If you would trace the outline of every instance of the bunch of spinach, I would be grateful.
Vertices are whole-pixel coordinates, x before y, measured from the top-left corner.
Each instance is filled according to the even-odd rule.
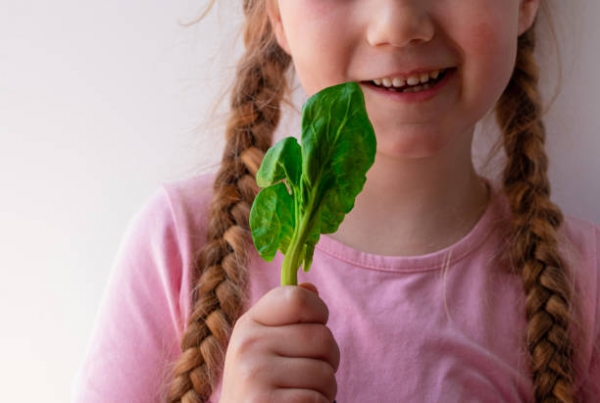
[[[258,185],[262,188],[254,201],[250,215],[250,225],[255,246],[264,260],[271,261],[279,249],[284,255],[281,278],[282,285],[297,285],[297,270],[302,266],[306,272],[310,268],[315,247],[321,234],[332,233],[336,231],[347,213],[354,207],[355,198],[361,191],[366,180],[366,173],[375,160],[376,139],[366,111],[362,90],[357,83],[346,83],[327,88],[310,97],[302,108],[302,125],[301,146],[294,137],[284,138],[267,151],[256,177]]]

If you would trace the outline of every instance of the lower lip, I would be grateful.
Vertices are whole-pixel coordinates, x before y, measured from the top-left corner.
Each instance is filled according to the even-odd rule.
[[[372,91],[382,94],[396,100],[404,102],[423,102],[433,98],[452,80],[456,73],[456,68],[452,68],[447,70],[444,77],[432,87],[418,92],[405,92],[407,93],[392,91],[375,85],[371,82],[363,82],[363,87],[365,87]]]

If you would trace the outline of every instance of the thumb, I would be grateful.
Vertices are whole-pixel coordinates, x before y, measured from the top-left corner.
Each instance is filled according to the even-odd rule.
[[[318,295],[319,295],[318,289],[317,288],[314,284],[306,282],[298,285],[298,286],[313,292]]]

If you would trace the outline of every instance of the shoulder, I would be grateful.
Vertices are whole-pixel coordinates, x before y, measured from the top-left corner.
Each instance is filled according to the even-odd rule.
[[[594,381],[600,374],[600,235],[600,227],[593,223],[573,217],[566,216],[560,235],[561,251],[572,275],[576,318],[573,334],[579,338],[576,353],[581,366],[577,369],[581,375],[582,391],[584,395],[593,389],[595,394],[600,391]]]
[[[169,214],[177,226],[181,236],[202,232],[205,232],[206,225],[210,204],[213,194],[213,188],[214,174],[208,173],[177,181],[164,184],[159,188],[149,202],[150,207],[154,204],[163,214]]]
[[[78,376],[74,400],[84,402],[125,401],[157,401],[156,397],[165,380],[164,364],[173,362],[180,353],[179,345],[189,314],[189,274],[193,267],[193,258],[204,237],[197,234],[202,231],[205,211],[211,198],[211,177],[201,176],[161,186],[151,196],[131,221],[123,239],[106,288],[87,356]]]
[[[205,231],[209,205],[212,198],[212,174],[207,174],[161,185],[153,192],[130,222],[125,238],[125,242],[147,248],[154,249],[167,246],[165,242],[171,243],[176,242],[180,251],[201,246],[198,242]]]
[[[209,206],[212,196],[212,185],[213,175],[207,174],[161,185],[151,195],[131,221],[121,246],[117,261],[117,273],[128,274],[141,288],[140,278],[147,284],[142,287],[149,290],[155,286],[167,287],[169,298],[178,300],[183,321],[185,322],[189,313],[189,304],[190,276],[197,251],[204,245]]]

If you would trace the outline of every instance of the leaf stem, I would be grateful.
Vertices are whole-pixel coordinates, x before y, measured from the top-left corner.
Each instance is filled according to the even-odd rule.
[[[311,219],[314,215],[314,198],[311,198],[309,205],[302,213],[299,203],[295,206],[297,212],[295,217],[300,217],[299,222],[297,222],[289,245],[282,264],[281,285],[297,285],[297,273],[301,265],[304,258],[304,252],[305,244],[314,224]]]
[[[296,227],[292,236],[288,249],[288,253],[285,254],[282,265],[281,284],[284,285],[297,285],[297,273],[301,265],[304,242],[306,237],[301,233],[306,231],[303,219],[300,226]]]

